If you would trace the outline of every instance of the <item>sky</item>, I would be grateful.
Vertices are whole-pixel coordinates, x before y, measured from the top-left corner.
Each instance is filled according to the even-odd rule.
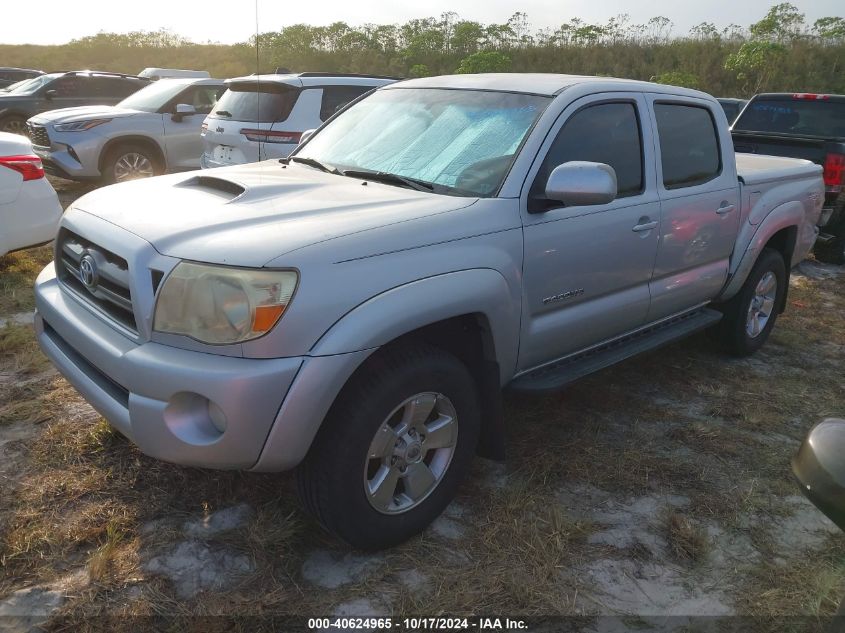
[[[319,0],[312,2],[297,0],[258,0],[258,22],[261,31],[272,31],[296,23],[322,25],[342,20],[352,25],[368,23],[398,23],[414,18],[437,16],[446,11],[456,11],[461,18],[488,23],[503,23],[516,11],[526,12],[533,30],[558,26],[576,16],[587,22],[604,22],[615,14],[628,13],[634,23],[645,22],[652,16],[663,15],[673,20],[675,33],[684,34],[693,26],[705,21],[724,27],[731,23],[747,26],[760,19],[777,0],[604,0],[544,0],[428,0],[421,2],[370,0]],[[247,40],[255,31],[255,0],[199,0],[191,2],[168,0],[145,0],[127,5],[110,0],[78,0],[72,4],[65,0],[38,0],[38,19],[33,21],[31,10],[25,3],[1,0],[15,8],[4,7],[0,27],[0,44],[56,44],[101,31],[122,32],[165,28],[198,42],[215,41],[230,43]],[[806,16],[809,23],[822,16],[845,16],[842,0],[791,0]]]

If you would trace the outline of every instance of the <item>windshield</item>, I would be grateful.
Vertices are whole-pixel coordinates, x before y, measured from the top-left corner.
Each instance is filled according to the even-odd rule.
[[[762,132],[822,137],[826,138],[845,137],[845,101],[798,99],[783,97],[774,99],[765,98],[752,101],[733,126],[733,130]]]
[[[187,83],[183,81],[165,80],[161,80],[144,87],[117,104],[118,107],[152,113],[157,112],[177,95],[186,87]]]
[[[48,75],[43,75],[22,81],[12,85],[7,88],[8,94],[32,94],[41,87],[56,78],[61,76],[61,74],[50,74]]]
[[[230,84],[228,89],[217,103],[210,117],[246,122],[268,123],[285,121],[291,112],[299,94],[299,89],[284,84],[269,82],[239,82]]]
[[[313,159],[341,170],[384,172],[440,186],[450,193],[487,197],[494,195],[501,185],[517,152],[532,126],[551,100],[543,96],[486,91],[431,89],[389,89],[376,92],[362,100],[333,120],[308,142],[296,156]]]

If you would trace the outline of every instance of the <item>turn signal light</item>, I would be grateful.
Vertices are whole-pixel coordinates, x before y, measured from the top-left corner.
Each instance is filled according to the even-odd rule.
[[[833,153],[828,153],[824,165],[824,172],[823,176],[825,185],[836,190],[841,190],[842,185],[845,184],[845,154]]]

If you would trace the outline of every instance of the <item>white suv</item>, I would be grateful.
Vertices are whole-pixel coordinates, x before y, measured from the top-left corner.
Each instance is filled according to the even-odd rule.
[[[203,152],[201,163],[203,169],[288,156],[298,144],[304,132],[318,127],[346,104],[374,89],[395,82],[399,78],[365,75],[306,72],[295,74],[254,75],[227,80],[228,89],[203,124]]]

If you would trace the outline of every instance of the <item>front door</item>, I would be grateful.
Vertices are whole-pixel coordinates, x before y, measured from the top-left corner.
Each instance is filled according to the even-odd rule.
[[[202,144],[201,125],[225,90],[225,86],[207,85],[190,86],[170,102],[161,116],[164,130],[164,142],[169,170],[180,170],[199,169],[200,159],[203,149]],[[197,114],[180,116],[175,114],[178,104],[192,105]]]
[[[702,304],[717,296],[727,278],[730,259],[737,235],[740,216],[739,188],[733,159],[723,164],[721,148],[732,148],[731,139],[726,126],[717,127],[713,103],[695,98],[669,98],[665,95],[648,95],[660,153],[657,163],[659,193],[661,200],[660,240],[651,287],[652,300],[648,320],[654,321]]]
[[[524,254],[524,297],[519,369],[524,371],[632,330],[644,324],[650,304],[649,284],[657,251],[660,205],[656,189],[653,147],[651,143],[651,123],[643,95],[634,93],[608,93],[579,99],[563,112],[540,151],[523,190]],[[573,160],[600,162],[615,168],[619,191],[616,200],[606,205],[566,207],[544,198],[544,188],[549,173],[558,165]]]

